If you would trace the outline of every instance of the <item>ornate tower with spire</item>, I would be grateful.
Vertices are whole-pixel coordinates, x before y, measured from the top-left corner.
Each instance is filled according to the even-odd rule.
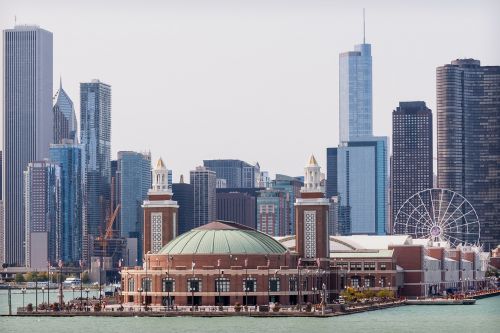
[[[164,245],[177,236],[178,230],[178,223],[177,218],[179,206],[176,201],[172,200],[172,192],[168,185],[168,171],[162,159],[160,158],[152,172],[152,186],[148,193],[148,200],[145,200],[142,206],[144,211],[143,249],[145,253],[157,253]]]
[[[302,186],[300,198],[296,198],[295,207],[296,239],[296,250],[304,260],[329,257],[328,220],[329,201],[325,198],[324,189],[321,185],[321,177],[320,168],[313,154],[305,168],[304,188]]]

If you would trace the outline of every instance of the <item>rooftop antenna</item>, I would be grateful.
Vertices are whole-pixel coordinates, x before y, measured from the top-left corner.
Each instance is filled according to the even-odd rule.
[[[363,44],[365,44],[365,8],[363,8]]]

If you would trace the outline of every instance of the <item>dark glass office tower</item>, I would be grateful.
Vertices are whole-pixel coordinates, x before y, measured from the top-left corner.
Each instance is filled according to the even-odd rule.
[[[111,86],[93,79],[91,83],[80,83],[80,99],[81,115],[80,127],[81,143],[84,149],[85,195],[84,199],[85,207],[85,211],[89,237],[94,238],[104,232],[106,215],[110,213],[110,200],[111,160],[110,153],[111,141]]]
[[[425,102],[419,101],[412,102],[400,102],[398,107],[393,111],[392,115],[393,127],[392,155],[391,190],[391,207],[392,215],[391,220],[393,224],[399,210],[406,200],[416,193],[423,190],[433,187],[433,152],[432,129],[432,111],[426,107]],[[412,212],[401,212],[406,218]],[[404,230],[396,230],[395,233],[399,234],[404,232]],[[391,226],[390,232],[394,232]]]
[[[487,249],[497,246],[500,242],[500,110],[500,66],[480,66],[480,61],[472,59],[461,59],[437,68],[437,138],[438,160],[438,186],[456,191],[468,199],[475,209],[478,215],[481,227],[481,241]]]
[[[188,231],[194,228],[194,208],[193,204],[194,202],[194,198],[193,185],[184,182],[183,176],[181,174],[180,182],[172,184],[172,189],[173,195],[172,200],[177,201],[179,206],[178,211],[178,233],[179,235]]]

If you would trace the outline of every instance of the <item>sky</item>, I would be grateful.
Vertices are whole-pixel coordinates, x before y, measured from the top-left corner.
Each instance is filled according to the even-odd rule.
[[[338,66],[340,53],[351,50],[363,40],[362,10],[366,7],[366,42],[372,44],[373,68],[373,122],[375,135],[391,135],[391,113],[401,101],[423,100],[436,114],[435,69],[458,58],[473,58],[481,60],[482,65],[500,65],[500,1],[425,0],[413,1],[227,0],[123,1],[0,0],[0,28],[5,29],[17,24],[35,24],[54,33],[54,94],[58,88],[61,75],[64,89],[72,99],[79,118],[79,84],[97,78],[112,86],[112,157],[120,150],[151,151],[154,161],[161,156],[178,181],[180,174],[186,175],[205,159],[232,158],[260,164],[262,170],[296,176],[301,175],[310,154],[314,154],[326,173],[326,148],[338,145]]]

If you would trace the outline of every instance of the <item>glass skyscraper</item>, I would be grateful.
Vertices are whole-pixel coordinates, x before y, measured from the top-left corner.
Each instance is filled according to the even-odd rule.
[[[469,59],[458,59],[451,63],[437,68],[437,127],[438,171],[438,187],[445,188],[455,191],[464,196],[470,202],[477,212],[481,227],[480,240],[488,249],[495,247],[500,243],[500,174],[499,170],[500,160],[500,66],[481,66],[479,60]]]
[[[285,191],[287,198],[286,197],[287,206],[286,208],[288,211],[286,215],[287,219],[286,223],[285,232],[286,235],[295,235],[295,199],[300,197],[300,190],[304,183],[296,178],[280,174],[276,174],[276,179],[272,181],[272,188],[275,189]]]
[[[117,170],[117,177],[119,192],[115,194],[118,198],[118,204],[121,204],[119,224],[120,235],[124,238],[133,238],[137,239],[137,244],[139,248],[134,250],[139,254],[142,254],[143,236],[142,238],[144,217],[142,206],[143,202],[147,199],[147,194],[152,185],[151,162],[151,155],[148,153],[142,153],[130,151],[118,151]],[[134,260],[137,258],[128,258]]]
[[[208,169],[216,172],[217,179],[226,179],[226,188],[248,188],[257,187],[260,176],[260,167],[258,163],[255,166],[241,160],[223,159],[216,160],[204,160],[204,166]]]
[[[23,205],[23,194],[24,190],[23,173],[30,162],[48,158],[49,146],[53,138],[52,94],[53,88],[53,38],[52,33],[36,26],[15,26],[14,29],[7,29],[3,31],[3,143],[4,168],[3,173],[3,198],[5,210],[4,221],[4,244],[0,244],[4,249],[4,261],[10,265],[25,266],[25,219]]]
[[[339,199],[339,232],[343,233],[347,230],[353,234],[369,234],[382,235],[386,233],[387,212],[387,137],[373,137],[350,141],[345,145],[338,147],[336,152],[337,160],[336,182]],[[331,150],[331,155],[335,155]]]
[[[37,162],[30,162],[24,174],[25,237],[26,242],[25,249],[26,267],[41,269],[46,268],[48,262],[52,265],[56,263],[61,257],[62,244],[64,235],[62,233],[61,216],[62,210],[61,203],[61,170],[59,166],[47,161],[41,161]]]
[[[339,131],[340,135],[339,142],[345,142],[357,137],[364,137],[372,135],[372,68],[371,45],[364,43],[356,46],[354,51],[345,52],[340,54],[339,65]]]
[[[62,87],[62,81],[61,79],[59,89],[56,95],[56,102],[53,107],[53,112],[54,126],[53,130],[54,134],[53,143],[60,144],[58,143],[63,143],[63,140],[67,139],[71,140],[75,143],[77,143],[77,123],[76,116],[72,101]]]
[[[183,176],[181,175],[179,183],[173,183],[172,188],[173,195],[172,199],[177,202],[179,206],[178,213],[178,235],[182,234],[194,228],[194,210],[193,202],[194,198],[193,185],[185,182]]]
[[[110,210],[111,152],[111,86],[97,80],[92,80],[92,83],[80,83],[80,127],[81,145],[82,143],[84,151],[83,157],[84,173],[85,177],[84,208],[89,237],[95,238],[104,232],[106,214],[110,213]]]
[[[195,228],[206,224],[215,220],[216,218],[216,173],[204,167],[200,166],[190,172],[190,183],[193,187],[193,193],[194,197],[193,204],[193,227]]]
[[[52,162],[60,167],[61,179],[61,225],[60,229],[61,235],[61,259],[66,263],[78,264],[79,260],[84,258],[83,247],[83,240],[86,239],[86,227],[83,212],[83,200],[82,145],[68,143],[66,144],[54,144],[50,146],[50,158]]]

